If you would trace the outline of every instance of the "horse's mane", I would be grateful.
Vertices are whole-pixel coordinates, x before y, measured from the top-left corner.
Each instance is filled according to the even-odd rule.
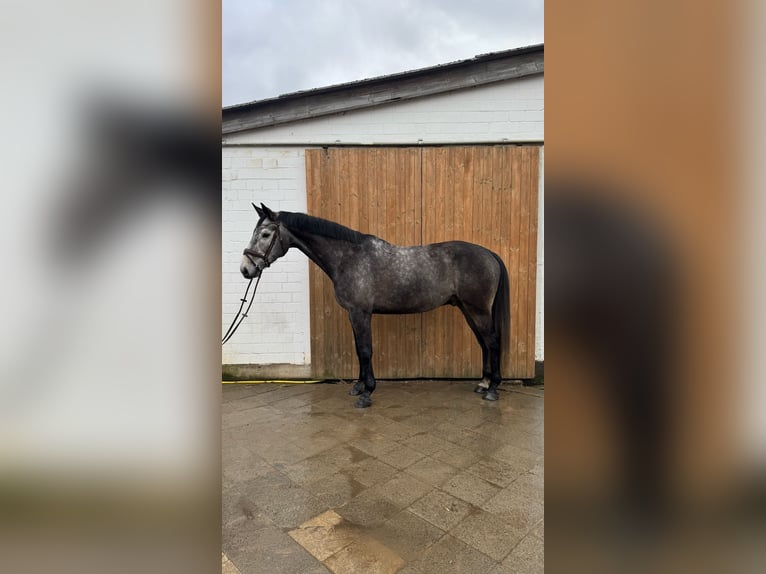
[[[342,240],[357,244],[361,242],[367,235],[331,221],[300,213],[281,211],[278,216],[278,221],[282,223],[288,228],[292,230],[301,231],[330,238]]]

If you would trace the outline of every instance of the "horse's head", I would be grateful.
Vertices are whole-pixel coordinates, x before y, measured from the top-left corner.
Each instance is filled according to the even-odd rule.
[[[289,247],[282,236],[282,230],[276,214],[262,203],[260,207],[252,204],[259,216],[259,219],[247,248],[244,250],[240,270],[243,276],[248,279],[258,277],[264,268],[268,267],[277,259],[283,256]]]

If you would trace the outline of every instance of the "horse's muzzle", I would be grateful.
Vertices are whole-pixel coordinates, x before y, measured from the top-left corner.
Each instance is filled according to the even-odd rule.
[[[249,270],[247,265],[243,264],[240,268],[240,271],[244,278],[249,279],[253,279],[258,277],[261,275],[262,269],[257,265],[252,268],[254,269],[252,272]]]

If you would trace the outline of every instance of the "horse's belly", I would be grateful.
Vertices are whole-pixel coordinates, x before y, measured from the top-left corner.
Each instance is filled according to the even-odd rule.
[[[387,305],[378,305],[373,308],[372,312],[378,314],[411,314],[429,311],[442,305],[415,305],[397,306]]]
[[[384,293],[380,293],[375,299],[373,307],[373,313],[390,314],[397,314],[416,313],[428,311],[449,303],[453,294],[445,290],[438,289],[425,291],[421,288],[405,286],[393,288]]]

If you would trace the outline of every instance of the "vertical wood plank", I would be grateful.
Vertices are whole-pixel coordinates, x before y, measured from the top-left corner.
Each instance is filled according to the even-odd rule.
[[[396,231],[395,236],[396,245],[407,245],[407,234],[405,230],[406,214],[406,154],[403,148],[394,148],[394,154],[395,186],[394,184],[395,198],[394,206]],[[406,315],[391,316],[394,320],[394,330],[396,341],[396,352],[393,371],[396,378],[402,377],[407,371],[409,354],[406,348]]]
[[[464,173],[465,190],[464,203],[464,210],[466,230],[466,241],[477,243],[479,239],[477,228],[480,216],[478,199],[480,172],[480,160],[477,148],[473,146],[466,149],[465,157],[466,165]],[[480,347],[472,332],[466,341],[466,347],[464,373],[471,373],[467,375],[476,378],[481,376],[482,358]]]
[[[358,208],[358,203],[356,199],[358,195],[356,180],[357,175],[356,158],[356,150],[353,148],[343,148],[346,153],[347,169],[347,175],[346,192],[344,195],[343,201],[346,206],[344,214],[345,218],[345,225],[353,229],[358,229],[359,225]],[[349,336],[350,345],[349,364],[352,372],[351,376],[358,375],[358,359],[356,353],[353,334],[353,330],[347,315],[346,320]]]
[[[321,308],[322,294],[321,278],[317,276],[311,264],[309,264],[309,297],[310,344],[312,377],[322,376],[325,368],[323,355],[318,347],[322,331],[322,325],[317,316],[317,311]],[[321,193],[321,154],[321,150],[313,149],[305,150],[307,181],[307,213],[317,213],[319,209],[318,201]]]
[[[423,168],[422,193],[424,198],[423,229],[423,243],[427,244],[435,241],[436,221],[436,194],[434,189],[435,183],[435,148],[424,148],[423,153]],[[422,320],[423,324],[423,338],[421,351],[424,363],[423,375],[427,377],[435,376],[437,361],[436,363],[435,344],[434,338],[435,318],[430,314],[423,314]]]
[[[407,232],[406,245],[418,245],[422,243],[420,220],[421,216],[421,200],[422,196],[420,187],[421,149],[407,148],[406,153],[407,176],[405,184],[406,188],[407,216],[405,225]],[[405,334],[404,341],[405,345],[406,369],[398,376],[405,377],[414,372],[420,374],[422,370],[420,349],[422,336],[422,314],[410,314],[405,317]]]
[[[511,373],[517,372],[519,352],[517,345],[519,334],[518,309],[519,284],[518,279],[519,253],[519,223],[520,201],[520,190],[522,183],[520,175],[520,163],[519,147],[514,147],[512,151],[511,184],[511,222],[509,231],[510,249],[510,266],[508,267],[510,282],[511,322],[510,336],[511,342],[510,356],[511,364]]]
[[[325,294],[327,279],[321,271],[313,264],[309,262],[309,265],[321,285],[320,289],[321,293],[321,306],[316,313],[320,339],[318,343],[318,353],[321,354],[321,362],[324,363],[324,368],[321,372],[321,376],[326,376],[329,370],[335,368],[328,354],[328,344],[327,340],[328,326],[328,318],[325,312]],[[321,162],[322,170],[320,182],[321,187],[319,199],[319,213],[329,214],[329,194],[327,190],[331,183],[330,179],[331,164],[329,154],[329,150],[321,150]]]
[[[395,189],[395,173],[394,164],[395,158],[393,154],[395,150],[387,149],[383,155],[384,191],[384,202],[382,211],[384,226],[382,230],[382,237],[387,241],[395,243]],[[381,343],[379,347],[382,353],[380,365],[381,376],[391,376],[391,367],[396,358],[396,341],[385,335],[395,330],[395,324],[392,320],[392,316],[381,316],[379,323],[379,334],[378,339]]]
[[[383,149],[370,149],[368,163],[371,180],[369,204],[370,233],[379,237],[383,234],[381,221],[385,214],[383,212],[385,208],[381,198],[385,199],[384,192],[385,173],[382,169],[382,155],[386,151]],[[372,317],[373,357],[373,367],[378,377],[382,377],[385,370],[383,359],[384,354],[384,343],[377,315]]]
[[[389,215],[391,219],[391,242],[395,244],[402,244],[401,231],[402,210],[401,199],[401,181],[402,169],[400,148],[391,148],[388,168],[390,172],[390,207]],[[397,377],[404,369],[403,331],[402,326],[405,317],[398,315],[387,316],[389,332],[393,335],[389,340],[390,346],[390,377]]]
[[[335,370],[337,376],[343,376],[332,356],[331,339],[337,336],[327,336],[332,332],[331,315],[332,309],[328,303],[332,287],[328,278],[314,265],[315,271],[322,280],[322,305],[320,316],[323,331],[320,351],[323,356],[327,371]],[[323,163],[321,204],[322,213],[332,216],[332,189],[336,187],[333,179],[334,165],[331,155],[331,150],[324,150],[322,157]]]
[[[398,197],[397,208],[399,215],[398,244],[403,245],[408,245],[410,236],[410,218],[408,202],[410,173],[409,164],[409,150],[400,147],[397,151]],[[398,339],[400,353],[398,359],[397,377],[405,377],[407,372],[411,372],[412,358],[413,353],[408,347],[409,315],[398,316]]]
[[[476,200],[478,204],[478,218],[474,221],[475,229],[476,244],[487,247],[487,217],[486,194],[487,158],[486,148],[482,147],[477,147],[477,167],[476,178],[477,192]],[[483,366],[483,359],[481,354],[478,354],[473,368],[480,373]]]
[[[528,352],[526,340],[527,322],[527,301],[528,287],[527,283],[529,262],[527,258],[529,242],[529,201],[531,177],[529,173],[530,161],[529,147],[521,147],[522,157],[521,175],[522,179],[522,190],[520,200],[520,208],[519,273],[519,306],[517,318],[519,325],[519,357],[518,372],[523,372],[526,365]]]
[[[444,172],[445,167],[444,148],[434,148],[434,184],[433,191],[437,199],[435,203],[435,223],[433,231],[432,240],[438,242],[444,240],[445,203]],[[444,345],[444,338],[446,318],[446,309],[440,307],[429,314],[433,317],[434,331],[432,341],[435,366],[438,370],[439,366],[447,367]]]
[[[348,376],[341,360],[340,345],[342,338],[342,329],[339,323],[339,317],[331,299],[333,288],[328,278],[324,276],[325,282],[325,315],[329,331],[326,344],[328,359],[338,370],[341,377]],[[329,163],[328,167],[329,181],[325,192],[328,197],[328,218],[338,222],[338,201],[340,181],[340,169],[339,162],[338,149],[328,148]]]
[[[333,221],[344,224],[346,203],[344,199],[347,192],[346,186],[347,178],[347,156],[345,148],[337,148],[331,150],[335,158],[335,167],[336,183],[333,193]],[[334,332],[336,333],[334,344],[334,350],[344,377],[348,377],[350,373],[349,363],[350,359],[350,352],[345,343],[345,328],[344,315],[348,315],[344,310],[339,313],[333,313]]]
[[[451,147],[449,162],[452,173],[451,195],[453,196],[453,229],[450,239],[464,240],[467,236],[463,206],[465,193],[464,186],[464,179],[465,147]],[[452,338],[450,370],[454,376],[462,378],[468,376],[470,372],[470,365],[467,365],[466,354],[470,359],[470,345],[475,344],[471,340],[472,334],[465,332],[467,326],[461,312],[454,308],[452,324],[453,332]]]
[[[340,183],[339,188],[338,207],[339,213],[337,221],[343,225],[354,228],[358,225],[358,219],[353,216],[352,185],[352,174],[351,155],[353,150],[349,148],[338,148],[340,172],[339,173]],[[358,373],[358,360],[356,355],[353,337],[353,332],[346,311],[339,314],[339,329],[342,334],[340,351],[344,371],[349,379]]]
[[[441,204],[444,210],[443,217],[443,232],[439,241],[447,241],[457,239],[454,235],[454,178],[452,160],[452,148],[442,148],[439,167],[442,174],[441,185]],[[455,370],[456,365],[454,353],[453,354],[455,333],[460,333],[459,327],[455,329],[455,308],[447,306],[440,309],[442,321],[442,329],[439,335],[442,360],[446,376],[454,377],[458,375]]]
[[[377,155],[377,175],[379,188],[378,192],[379,196],[376,235],[387,241],[389,240],[388,222],[389,216],[388,209],[389,173],[388,162],[390,154],[390,149],[379,149]],[[390,371],[389,363],[391,354],[389,340],[386,336],[387,330],[387,317],[379,315],[374,315],[372,320],[373,324],[373,357],[374,369],[378,377],[386,377]]]
[[[502,150],[501,185],[502,192],[501,209],[501,220],[500,249],[498,253],[503,260],[509,273],[509,282],[512,278],[511,273],[511,241],[510,237],[511,227],[511,174],[513,158],[513,147],[504,146]],[[501,371],[504,378],[508,378],[512,370],[512,343],[509,328],[509,332],[505,334],[505,343]],[[511,315],[511,323],[515,322],[515,317]]]
[[[349,378],[356,372],[355,357],[349,319],[347,313],[343,309],[340,313],[335,314],[336,352],[339,359],[343,376]],[[348,204],[346,200],[348,190],[348,156],[346,147],[334,150],[336,155],[337,188],[334,192],[333,196],[335,203],[335,214],[333,221],[346,225]],[[333,308],[338,309],[335,299],[333,294]]]

